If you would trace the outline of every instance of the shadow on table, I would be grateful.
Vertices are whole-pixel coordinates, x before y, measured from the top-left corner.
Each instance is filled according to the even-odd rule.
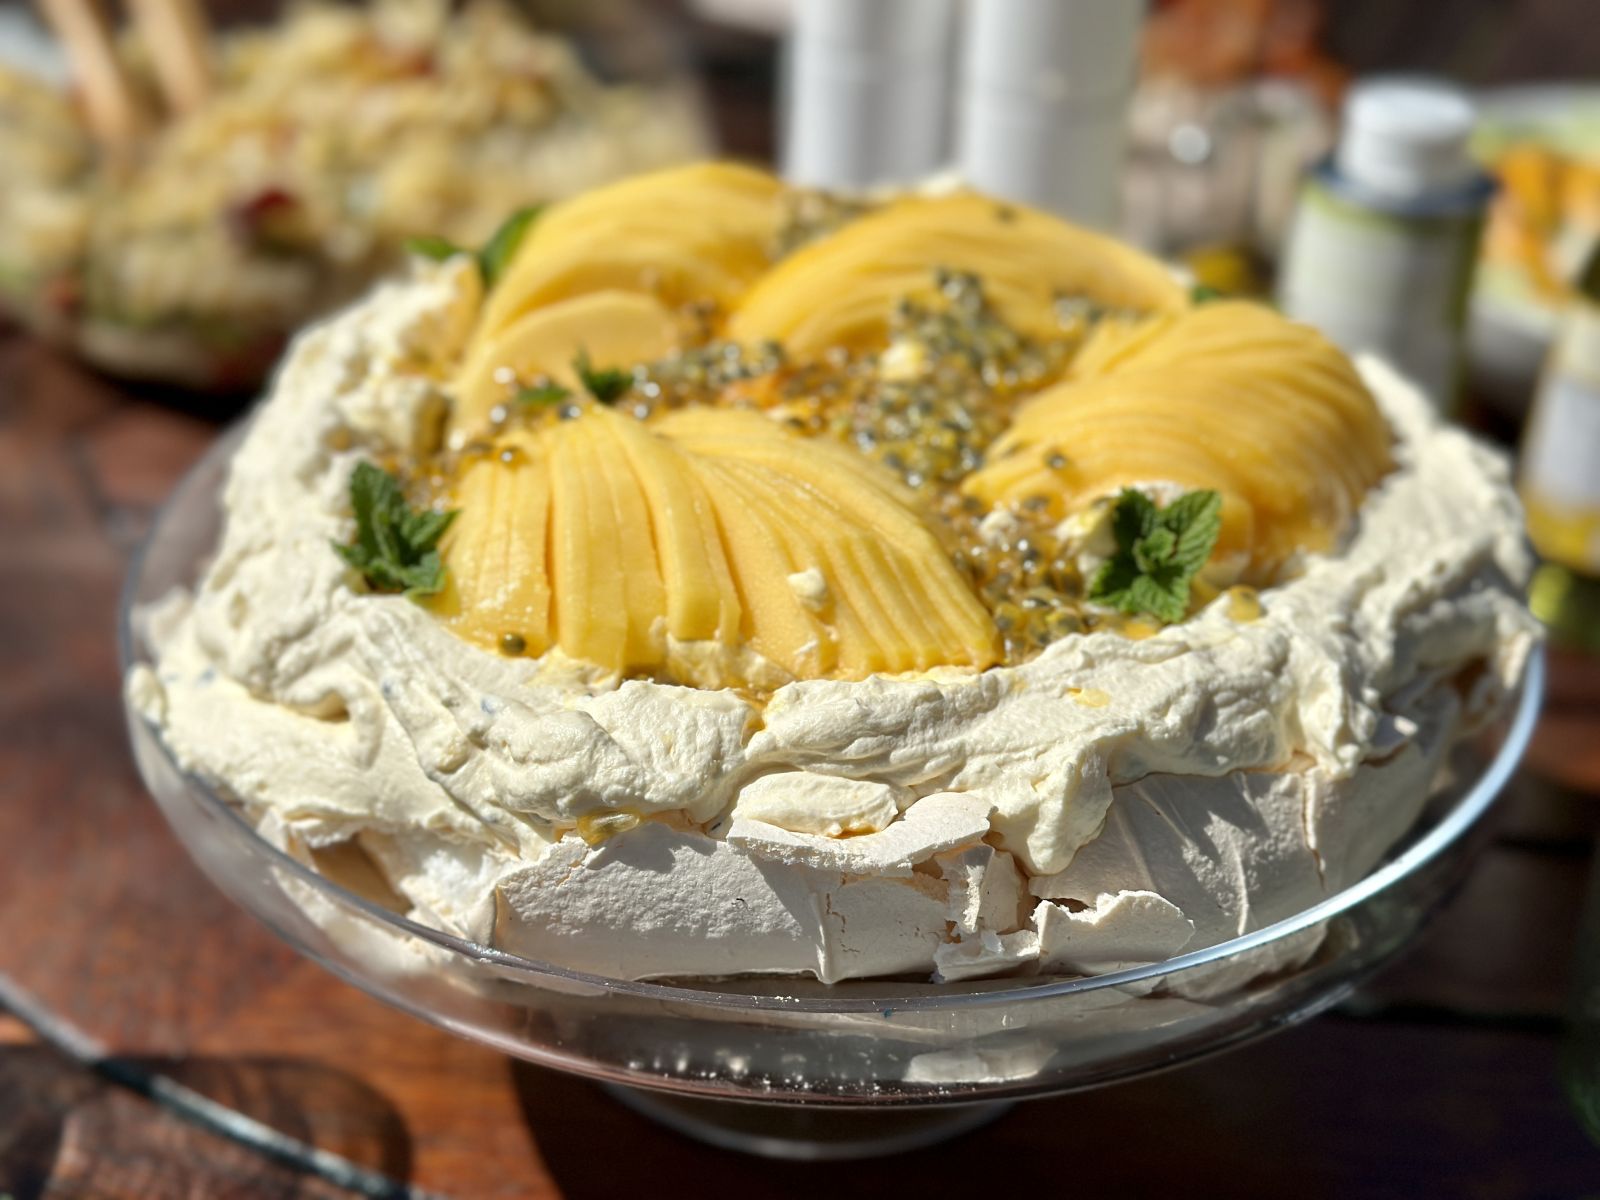
[[[209,1195],[213,1185],[235,1194],[299,1196],[318,1182],[306,1174],[305,1147],[328,1152],[355,1166],[362,1179],[337,1180],[338,1169],[315,1171],[324,1181],[361,1184],[366,1192],[381,1194],[382,1180],[405,1181],[412,1171],[411,1137],[401,1117],[385,1097],[355,1078],[311,1063],[288,1059],[111,1059],[88,1068],[48,1047],[36,1044],[0,1047],[0,1190],[21,1198],[73,1185],[72,1195],[123,1195],[123,1190],[98,1192],[95,1181],[151,1169],[159,1175],[181,1169],[188,1195]]]
[[[715,1149],[674,1133],[618,1103],[593,1084],[518,1063],[512,1069],[520,1102],[545,1164],[566,1200],[655,1193],[689,1179],[701,1195],[843,1200],[892,1196],[980,1184],[1000,1186],[1008,1193],[1056,1194],[1067,1188],[1079,1195],[1143,1195],[1168,1186],[1195,1195],[1214,1195],[1192,1173],[1207,1156],[1189,1153],[1202,1126],[1183,1117],[1182,1086],[1169,1105],[1150,1106],[1153,1085],[1134,1085],[1083,1096],[1036,1101],[1019,1105],[990,1125],[933,1147],[885,1157],[828,1163],[777,1161]],[[1282,1196],[1284,1179],[1241,1144],[1226,1190],[1231,1198]],[[1311,1180],[1296,1180],[1296,1200],[1315,1200],[1337,1194]]]
[[[519,1063],[510,1067],[523,1113],[546,1166],[566,1200],[655,1194],[691,1183],[698,1195],[847,1200],[978,1185],[1012,1194],[1177,1195],[1278,1198],[1472,1196],[1481,1200],[1524,1200],[1530,1196],[1600,1196],[1600,1159],[1566,1109],[1555,1075],[1555,1038],[1530,1032],[1325,1018],[1253,1045],[1179,1070],[1079,1095],[1023,1103],[989,1126],[936,1147],[893,1157],[825,1165],[769,1161],[699,1145],[631,1112],[591,1084]]]

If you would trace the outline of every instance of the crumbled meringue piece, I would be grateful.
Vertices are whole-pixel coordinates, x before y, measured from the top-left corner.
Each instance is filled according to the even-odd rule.
[[[614,977],[711,976],[751,973],[814,974],[824,982],[924,969],[945,933],[943,884],[923,877],[847,879],[834,872],[775,869],[724,841],[652,820],[591,849],[575,837],[561,840],[537,864],[511,871],[500,879],[494,945],[515,954]]]
[[[820,569],[813,566],[786,576],[786,581],[790,589],[803,606],[814,612],[820,612],[826,608],[830,599],[830,590],[826,577]]]
[[[910,791],[884,783],[804,771],[784,771],[761,776],[741,788],[732,810],[732,819],[760,822],[793,832],[832,838],[882,832],[912,800]]]
[[[1043,969],[1084,974],[1100,974],[1165,960],[1181,952],[1195,936],[1195,925],[1176,906],[1153,892],[1129,890],[1099,895],[1093,908],[1077,911],[1049,901],[1041,901],[1033,913],[1033,923],[1038,932],[1040,964]]]
[[[847,839],[793,832],[758,820],[735,819],[728,831],[727,842],[761,859],[855,876],[910,876],[915,865],[943,851],[981,839],[989,830],[990,804],[961,793],[939,793],[916,800],[900,819],[881,831]]]
[[[947,942],[937,947],[934,954],[936,982],[951,982],[999,975],[1038,961],[1040,954],[1040,936],[1035,930],[1027,929],[999,935],[989,929],[955,942]]]
[[[1038,1074],[1059,1048],[1048,1040],[1023,1036],[1015,1036],[976,1046],[930,1052],[915,1056],[908,1066],[905,1076],[906,1083],[935,1084],[995,1083],[1028,1079]]]
[[[934,859],[949,887],[947,914],[957,937],[964,938],[983,932],[1004,932],[1016,929],[1022,923],[1021,910],[1025,888],[1012,856],[985,843],[937,855]]]

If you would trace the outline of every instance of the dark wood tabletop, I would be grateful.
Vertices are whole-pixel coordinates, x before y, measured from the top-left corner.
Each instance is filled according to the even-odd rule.
[[[0,336],[0,1195],[70,1197],[325,1197],[416,1192],[461,1197],[600,1197],[693,1192],[706,1196],[873,1196],[998,1183],[1027,1192],[1103,1195],[1578,1197],[1600,1195],[1600,1153],[1587,1142],[1561,1093],[1556,1067],[1568,973],[1600,803],[1525,772],[1497,812],[1498,832],[1461,894],[1409,956],[1335,1013],[1219,1058],[1139,1082],[1021,1106],[985,1129],[930,1151],[846,1166],[776,1164],[692,1144],[625,1110],[588,1083],[515,1062],[389,1009],[301,958],[216,892],[188,861],[135,776],[125,742],[113,638],[114,601],[126,558],[164,494],[219,430],[229,414],[115,386],[19,334]],[[1600,685],[1582,664],[1562,662],[1541,752],[1552,768],[1594,767],[1600,735]]]

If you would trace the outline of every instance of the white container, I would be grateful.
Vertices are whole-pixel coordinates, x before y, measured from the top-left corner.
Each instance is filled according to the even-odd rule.
[[[786,178],[799,185],[847,190],[912,183],[943,168],[948,163],[948,134],[954,35],[959,0],[800,0],[788,48],[781,159]]]
[[[957,161],[961,176],[981,190],[1042,207],[1087,224],[1111,229],[1117,222],[1122,161],[1126,150],[1128,113],[1137,73],[1137,46],[1144,5],[1138,0],[971,0],[963,44],[962,89],[957,119]]]
[[[1344,130],[1336,154],[1306,181],[1286,245],[1277,300],[1288,316],[1317,326],[1346,351],[1381,353],[1426,391],[1443,410],[1452,408],[1459,388],[1465,313],[1485,205],[1494,186],[1467,153],[1476,114],[1464,93],[1443,83],[1415,78],[1390,78],[1361,83],[1346,98]]]
[[[1600,253],[1595,253],[1581,276],[1578,294],[1571,300],[1543,373],[1521,449],[1520,484],[1531,539],[1541,555],[1567,569],[1600,579]]]
[[[1121,165],[1128,145],[1125,104],[1120,100],[1108,111],[1086,112],[1076,105],[1019,104],[1007,98],[969,97],[965,109],[970,129],[981,131],[962,147],[960,177],[982,191],[1042,208],[1089,226],[1112,231],[1118,224],[1122,183]]]

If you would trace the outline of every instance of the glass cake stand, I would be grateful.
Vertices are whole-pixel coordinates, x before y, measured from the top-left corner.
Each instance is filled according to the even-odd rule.
[[[176,834],[215,885],[301,951],[346,981],[414,1015],[523,1059],[602,1081],[623,1103],[710,1143],[779,1157],[842,1158],[916,1148],[980,1124],[1017,1099],[1084,1089],[1159,1071],[1247,1041],[1328,1008],[1410,941],[1463,877],[1482,818],[1523,753],[1537,714],[1544,661],[1534,656],[1506,721],[1458,747],[1414,831],[1364,880],[1288,920],[1161,963],[1089,978],[1038,977],[948,984],[883,980],[826,985],[803,979],[767,978],[671,983],[615,980],[517,957],[422,926],[333,882],[260,837],[240,808],[177,764],[153,727],[129,710],[130,736],[140,771]],[[119,613],[122,668],[148,659],[131,613],[181,584],[193,583],[220,534],[219,496],[228,458],[243,433],[237,427],[208,452],[170,497],[130,570]]]

